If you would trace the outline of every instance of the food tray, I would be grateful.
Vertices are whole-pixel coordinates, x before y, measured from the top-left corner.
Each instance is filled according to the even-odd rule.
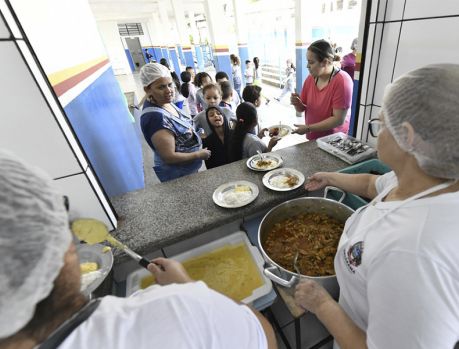
[[[376,150],[364,142],[341,132],[323,137],[317,139],[317,143],[318,147],[350,164],[356,163],[375,156],[376,154]]]
[[[256,300],[268,294],[272,289],[272,282],[263,274],[264,265],[264,261],[257,247],[251,245],[247,235],[243,232],[239,231],[225,237],[177,255],[171,258],[182,262],[207,253],[228,245],[233,246],[245,243],[257,267],[259,274],[263,281],[263,285],[253,291],[251,295],[243,299],[241,303],[251,304]],[[146,276],[150,275],[149,271],[142,268],[135,271],[128,275],[126,282],[126,296],[128,296],[139,290],[141,281]]]

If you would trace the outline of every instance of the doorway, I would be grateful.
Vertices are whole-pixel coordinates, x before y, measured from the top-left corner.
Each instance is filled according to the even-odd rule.
[[[145,65],[145,61],[142,50],[139,38],[125,38],[127,46],[133,61],[135,71],[139,71],[142,66]]]

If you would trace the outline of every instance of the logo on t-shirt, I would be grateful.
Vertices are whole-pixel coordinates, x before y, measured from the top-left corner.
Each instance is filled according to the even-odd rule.
[[[350,247],[347,251],[347,254],[344,249],[346,263],[349,268],[351,272],[355,273],[355,271],[362,261],[362,256],[364,248],[364,243],[363,241],[359,241]]]

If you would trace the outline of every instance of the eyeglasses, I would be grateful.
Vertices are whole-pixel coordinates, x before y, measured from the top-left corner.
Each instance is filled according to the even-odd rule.
[[[368,123],[369,125],[369,130],[372,137],[376,138],[382,129],[383,127],[383,123],[380,119],[376,118],[372,119],[370,119]]]

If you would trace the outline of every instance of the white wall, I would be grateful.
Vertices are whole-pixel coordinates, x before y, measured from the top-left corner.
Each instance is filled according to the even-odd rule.
[[[459,1],[453,0],[432,1],[428,0],[382,0],[374,1],[371,14],[368,43],[363,74],[361,72],[362,90],[357,137],[374,143],[374,139],[368,133],[368,119],[377,117],[381,109],[382,99],[385,86],[404,73],[427,64],[448,62],[455,63],[459,62]]]
[[[97,26],[112,66],[113,72],[117,75],[130,74],[131,70],[126,55],[123,45],[122,39],[119,34],[117,22],[115,21],[97,21]]]
[[[111,230],[116,226],[116,219],[91,170],[79,146],[45,77],[33,57],[31,48],[22,39],[22,35],[19,31],[19,25],[14,20],[4,0],[0,0],[0,8],[1,14],[7,21],[12,33],[7,28],[1,16],[0,19],[0,67],[0,95],[2,99],[0,106],[0,115],[2,115],[2,125],[0,129],[0,147],[8,149],[26,161],[45,170],[54,180],[63,193],[70,197],[71,218],[82,217],[92,217],[104,221]],[[62,65],[51,57],[46,65],[50,69],[55,69]],[[38,35],[42,32],[38,28],[34,35]],[[97,50],[96,46],[92,47]]]

